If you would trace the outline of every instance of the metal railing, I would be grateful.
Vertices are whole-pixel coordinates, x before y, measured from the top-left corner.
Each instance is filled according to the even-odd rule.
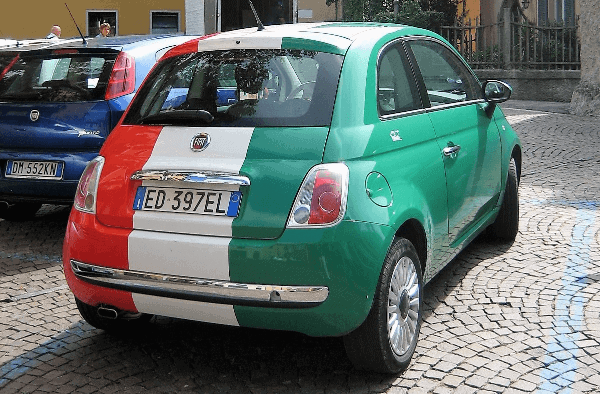
[[[502,23],[489,25],[480,25],[478,18],[473,26],[470,19],[466,24],[461,26],[445,26],[441,27],[441,35],[449,41],[461,54],[472,67],[477,69],[486,68],[502,68],[503,64],[503,59],[502,52],[498,43],[499,33],[501,31]]]
[[[543,26],[511,22],[507,28],[502,21],[496,24],[482,26],[477,18],[472,26],[469,19],[466,24],[459,26],[445,26],[441,28],[441,35],[449,41],[463,56],[474,69],[494,68],[517,69],[566,70],[577,70],[581,69],[580,54],[580,41],[578,37],[578,25],[565,25]]]
[[[522,68],[568,70],[575,70],[580,69],[580,43],[577,34],[577,26],[534,26],[527,24],[515,23],[511,23],[511,39],[512,47],[510,61],[513,68]]]

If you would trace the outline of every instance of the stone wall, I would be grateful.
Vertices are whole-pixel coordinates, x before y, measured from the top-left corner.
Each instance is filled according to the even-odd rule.
[[[581,52],[581,82],[573,94],[570,109],[571,113],[578,115],[591,115],[600,116],[600,37],[598,33],[600,28],[600,1],[596,0],[580,0]]]
[[[474,70],[481,81],[489,79],[494,79],[503,81],[507,83],[512,87],[513,91],[511,98],[519,100],[551,101],[556,102],[570,102],[574,91],[580,82],[581,72],[574,70],[512,70],[486,69],[484,70]]]

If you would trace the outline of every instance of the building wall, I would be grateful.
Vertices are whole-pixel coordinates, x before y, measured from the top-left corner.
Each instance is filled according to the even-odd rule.
[[[481,0],[460,0],[458,4],[458,8],[457,12],[459,17],[464,16],[464,23],[469,23],[470,20],[471,25],[475,25],[478,18],[480,18],[481,10]]]
[[[509,84],[513,90],[511,98],[517,100],[551,101],[554,102],[570,102],[574,91],[579,83],[581,76],[581,72],[577,70],[505,70],[484,69],[475,71],[480,80],[494,79],[501,80]]]
[[[204,17],[205,10],[203,1],[185,0],[185,12],[186,34],[196,34],[200,35],[205,34],[206,30],[205,24]]]
[[[496,24],[498,21],[498,17],[503,1],[501,0],[480,0],[480,4],[481,24],[486,25]]]
[[[503,4],[510,3],[510,0],[464,0],[469,4],[474,1],[479,3],[480,14],[484,25],[488,25],[492,23],[496,23]],[[523,13],[529,22],[533,24],[537,24],[543,21],[538,21],[538,9],[540,0],[529,0],[528,8],[523,8],[523,0],[514,0],[522,6]],[[548,7],[548,21],[557,21],[557,16],[556,12],[557,8],[557,2],[562,0],[546,0]],[[574,0],[574,15],[580,15],[580,0]],[[469,17],[473,18],[473,12],[469,13]],[[459,14],[460,12],[460,3],[459,5]],[[469,5],[466,7],[473,7]]]
[[[48,34],[52,25],[57,24],[61,26],[62,32],[61,38],[67,38],[79,35],[68,11],[63,2],[32,0],[20,0],[18,1],[3,1],[0,14],[0,37],[17,39],[42,38]],[[150,11],[180,11],[180,31],[185,32],[185,0],[130,0],[126,1],[108,0],[72,0],[67,2],[68,6],[83,34],[87,36],[86,10],[116,10],[118,15],[118,22],[117,31],[119,35],[138,34],[150,34]]]
[[[336,7],[334,3],[327,7],[325,0],[298,0],[298,22],[312,22],[327,21],[342,20],[342,0],[338,1],[337,19],[336,16]]]

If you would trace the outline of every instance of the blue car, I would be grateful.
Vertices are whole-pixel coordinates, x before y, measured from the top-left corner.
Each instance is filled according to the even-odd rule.
[[[32,217],[43,203],[58,204],[72,204],[78,181],[87,163],[96,156],[104,142],[121,117],[138,88],[158,59],[170,48],[195,38],[191,36],[125,36],[109,38],[89,38],[85,44],[82,39],[4,48],[0,51],[0,218],[7,220],[20,220]]]

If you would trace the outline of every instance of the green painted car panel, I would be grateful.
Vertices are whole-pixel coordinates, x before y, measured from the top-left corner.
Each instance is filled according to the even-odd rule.
[[[251,180],[251,186],[242,188],[243,198],[239,216],[233,221],[232,234],[234,238],[246,238],[271,239],[280,236],[284,229],[293,200],[304,177],[310,168],[321,162],[324,147],[328,132],[328,127],[292,127],[288,128],[256,128],[253,133],[247,153],[240,172]]]
[[[381,269],[381,264],[387,252],[386,242],[393,237],[394,231],[392,227],[369,223],[344,220],[334,227],[306,229],[287,229],[277,240],[258,240],[238,239],[232,240],[229,246],[230,276],[232,280],[248,283],[275,283],[283,285],[297,285],[328,286],[329,295],[326,301],[317,307],[300,309],[267,308],[235,306],[236,317],[242,326],[296,331],[315,336],[329,336],[347,333],[361,324],[368,314]]]
[[[518,136],[507,120],[500,106],[496,105],[494,109],[493,116],[498,128],[501,140],[502,160],[502,173],[501,171],[502,190],[504,190],[508,171],[508,167],[510,159],[513,155],[517,155],[518,159],[516,164],[521,165],[521,144]],[[518,168],[519,176],[520,174],[520,168]],[[501,201],[497,203],[500,205]]]
[[[448,193],[448,207],[450,244],[460,238],[466,232],[491,209],[496,206],[501,188],[501,162],[500,139],[495,121],[488,116],[482,107],[483,103],[474,103],[466,105],[430,112],[429,115],[435,130],[440,148],[455,146],[460,146],[460,150],[456,154],[448,156],[443,155]]]
[[[306,50],[330,53],[344,55],[346,52],[348,44],[345,39],[343,42],[326,42],[304,38],[286,37],[282,41],[282,49]]]
[[[391,189],[384,175],[378,172],[374,171],[368,174],[365,183],[366,192],[369,198],[375,204],[381,207],[387,207],[391,205],[393,201],[393,197]]]
[[[292,285],[329,286],[329,298],[320,306],[304,309],[235,306],[236,317],[241,326],[297,331],[316,336],[345,334],[360,325],[368,314],[385,255],[394,238],[405,223],[417,223],[425,235],[424,282],[429,281],[469,242],[496,218],[511,153],[519,149],[519,139],[504,117],[501,110],[479,100],[436,108],[422,107],[411,112],[382,117],[378,109],[377,65],[383,49],[390,42],[401,42],[403,37],[431,37],[445,44],[442,37],[420,29],[377,24],[377,34],[357,34],[352,27],[375,28],[371,23],[354,23],[342,28],[335,24],[330,25],[338,35],[353,40],[345,53],[330,129],[315,129],[306,136],[298,130],[256,130],[241,172],[253,179],[251,189],[245,195],[240,217],[235,220],[229,251],[230,275],[232,281]],[[306,171],[319,162],[327,163],[344,162],[350,171],[345,218],[334,227],[285,229],[290,206]],[[340,46],[308,41],[304,43],[296,38],[283,40],[286,47],[342,53]],[[462,147],[455,157],[446,157],[443,150],[452,143]],[[314,29],[326,31],[330,26],[326,24]],[[314,149],[308,149],[303,145],[315,143]],[[372,189],[378,189],[381,194],[374,197]],[[289,142],[292,137],[303,141]],[[369,180],[376,173],[376,181]]]

